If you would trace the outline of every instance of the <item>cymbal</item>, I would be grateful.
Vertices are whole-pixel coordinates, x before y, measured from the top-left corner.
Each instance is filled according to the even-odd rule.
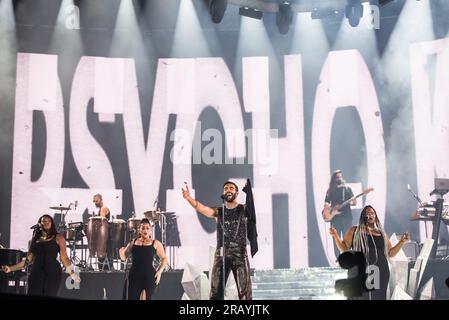
[[[54,207],[49,207],[49,209],[64,211],[65,210],[71,210],[71,208],[70,207],[56,206],[52,206]]]
[[[149,219],[155,221],[156,221],[160,220],[160,216],[161,212],[159,211],[146,211],[145,213],[144,211],[144,216]]]
[[[166,215],[175,214],[175,212],[159,211],[153,210],[148,211],[144,212],[144,215],[151,212],[151,213],[153,212]]]
[[[158,221],[160,220],[160,216],[163,215],[170,217],[173,217],[175,213],[176,212],[172,212],[160,211],[151,210],[149,211],[144,212],[144,216],[149,219],[152,220]]]

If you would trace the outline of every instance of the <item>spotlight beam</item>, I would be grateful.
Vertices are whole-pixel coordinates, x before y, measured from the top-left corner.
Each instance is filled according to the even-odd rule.
[[[331,7],[337,7],[344,8],[347,4],[347,0],[321,0],[308,3],[291,3],[291,7],[292,11],[298,13],[307,12],[311,12],[315,9],[323,9]],[[269,2],[262,0],[228,0],[228,4],[229,4],[241,7],[246,7],[250,8],[255,9],[264,13],[278,13],[280,4],[273,2]],[[366,2],[370,2],[370,0],[361,0],[362,3]]]

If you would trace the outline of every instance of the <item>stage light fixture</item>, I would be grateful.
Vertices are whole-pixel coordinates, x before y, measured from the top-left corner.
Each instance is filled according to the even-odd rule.
[[[321,19],[325,20],[336,19],[342,19],[345,15],[345,10],[343,9],[340,10],[331,8],[317,9],[319,8],[313,8],[311,12],[311,18],[314,19]]]
[[[227,0],[209,0],[209,10],[211,17],[212,22],[216,24],[219,24],[222,20],[224,16],[225,12],[227,8]]]
[[[349,24],[353,27],[357,27],[359,25],[360,21],[363,16],[363,6],[361,2],[361,0],[348,0],[345,10],[345,14],[347,19],[348,19]]]
[[[247,7],[240,7],[239,11],[239,15],[248,17],[261,20],[263,16],[263,12],[259,10]]]
[[[290,24],[292,23],[293,17],[293,11],[292,11],[290,3],[286,1],[285,1],[281,3],[280,2],[276,18],[276,22],[278,29],[281,34],[287,34],[289,29]]]
[[[380,6],[383,6],[389,3],[395,1],[393,0],[379,0],[378,3]]]

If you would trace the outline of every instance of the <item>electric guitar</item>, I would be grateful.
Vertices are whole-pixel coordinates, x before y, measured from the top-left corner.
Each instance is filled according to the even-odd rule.
[[[341,209],[348,205],[354,200],[360,197],[369,193],[375,189],[372,188],[368,188],[361,193],[356,196],[351,198],[340,204],[334,205],[336,206],[332,207],[325,206],[323,210],[322,211],[322,215],[325,222],[329,222],[337,215],[341,214]]]

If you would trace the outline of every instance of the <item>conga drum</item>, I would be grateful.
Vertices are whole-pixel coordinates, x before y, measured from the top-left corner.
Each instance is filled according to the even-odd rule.
[[[127,245],[132,238],[136,238],[137,236],[138,230],[141,220],[142,219],[136,218],[129,218],[127,222],[127,226],[125,238],[125,242]]]
[[[91,257],[105,258],[106,254],[108,237],[108,220],[104,217],[98,216],[89,218],[87,229],[87,235],[89,252]]]
[[[118,253],[118,249],[125,246],[126,223],[126,221],[121,219],[115,219],[111,222],[109,222],[109,232],[111,244],[111,248],[112,252],[107,255],[111,255],[112,258],[117,259],[119,258]]]

